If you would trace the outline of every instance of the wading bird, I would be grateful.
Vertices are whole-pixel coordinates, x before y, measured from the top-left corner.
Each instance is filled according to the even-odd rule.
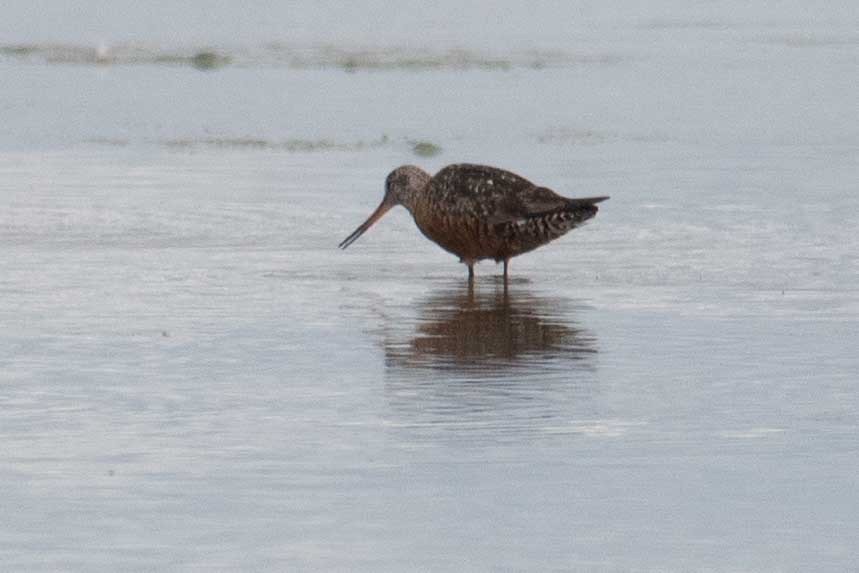
[[[560,237],[594,216],[598,210],[597,204],[609,197],[566,198],[547,188],[538,186],[511,172],[488,166],[469,164],[455,164],[445,167],[434,176],[413,165],[400,166],[387,176],[383,201],[369,218],[338,246],[344,250],[394,206],[402,205],[410,212],[419,230],[428,238],[447,251],[457,256],[468,267],[469,279],[474,279],[474,263],[485,258],[504,263],[504,279],[508,278],[508,263],[511,258],[530,251]]]

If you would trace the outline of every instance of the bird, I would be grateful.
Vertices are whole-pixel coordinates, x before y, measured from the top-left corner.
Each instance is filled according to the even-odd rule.
[[[512,172],[492,166],[466,163],[445,166],[433,176],[417,166],[405,165],[396,168],[386,177],[384,199],[368,219],[338,245],[345,250],[393,207],[401,204],[409,211],[422,234],[445,250],[457,256],[468,268],[469,282],[474,280],[474,266],[477,261],[491,259],[504,264],[503,277],[507,281],[509,259],[533,250],[558,238],[595,216],[598,210],[597,204],[610,198],[606,196],[582,198],[566,198],[548,188],[539,186]]]

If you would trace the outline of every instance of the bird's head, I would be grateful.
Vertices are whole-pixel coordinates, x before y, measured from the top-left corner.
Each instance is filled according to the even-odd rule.
[[[416,166],[405,165],[399,167],[391,172],[386,179],[385,186],[385,194],[381,203],[368,219],[343,241],[338,246],[344,250],[357,239],[389,210],[398,205],[403,205],[410,210],[417,195],[427,184],[432,176]]]

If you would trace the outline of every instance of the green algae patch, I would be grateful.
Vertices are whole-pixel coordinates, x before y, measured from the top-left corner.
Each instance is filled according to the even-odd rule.
[[[418,141],[412,142],[412,150],[414,154],[420,157],[432,157],[438,155],[442,152],[441,146],[431,142],[421,140],[423,141]]]
[[[229,57],[213,51],[199,51],[190,58],[191,65],[196,69],[205,71],[217,69],[228,65],[231,61]]]

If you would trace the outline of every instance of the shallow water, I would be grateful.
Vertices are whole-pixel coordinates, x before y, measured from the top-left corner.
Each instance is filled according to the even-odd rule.
[[[77,37],[50,2],[16,7],[17,24],[0,23],[0,46],[35,46],[29,55],[1,51],[0,210],[0,488],[0,560],[17,570],[353,570],[844,571],[857,560],[857,329],[859,325],[859,153],[856,15],[850,4],[812,13],[798,5],[774,15],[735,5],[656,6],[647,14],[576,4],[520,14],[519,23],[480,28],[482,11],[428,8],[381,17],[375,29],[312,26],[327,13],[300,6],[288,17],[273,5],[239,13],[220,3],[193,32],[175,23],[193,7],[179,1],[171,19],[128,3],[133,20],[95,1],[73,16]],[[387,171],[405,162],[432,169],[465,159],[505,166],[568,195],[612,195],[592,222],[550,246],[514,260],[506,287],[493,263],[480,263],[471,289],[462,265],[419,235],[404,209],[395,210],[345,252],[335,246],[376,207]],[[58,61],[49,51],[101,45],[149,54],[146,61]],[[231,56],[228,65],[209,71],[157,57],[208,49]],[[277,49],[321,59],[310,66],[272,59]],[[403,30],[419,16],[427,25],[413,44]],[[438,155],[416,155],[419,141],[439,146]],[[535,55],[558,57],[554,65],[532,65]],[[342,56],[369,58],[344,70]],[[480,65],[488,57],[513,64]]]

